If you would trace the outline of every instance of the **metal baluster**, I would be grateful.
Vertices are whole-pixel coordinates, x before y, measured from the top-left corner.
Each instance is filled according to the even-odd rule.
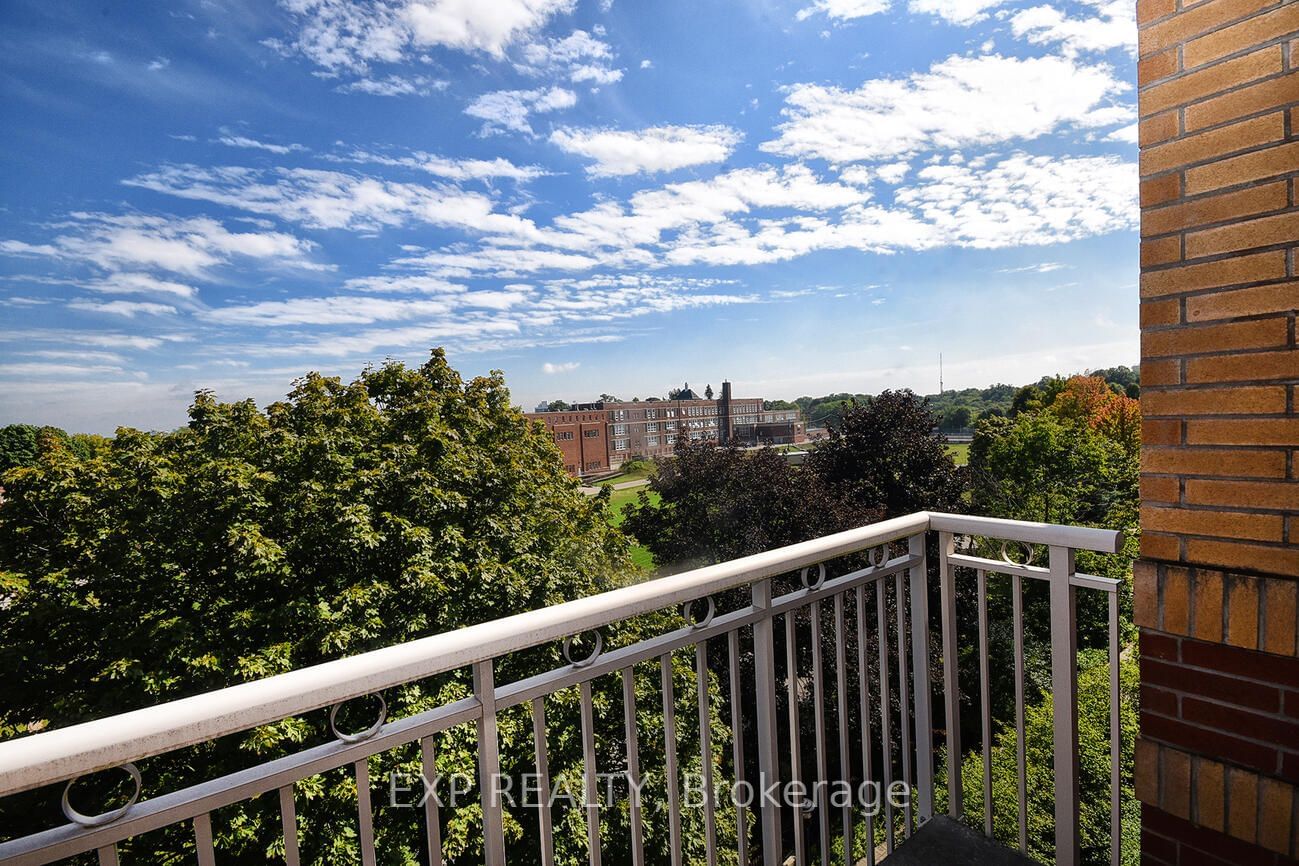
[[[1121,759],[1120,678],[1119,619],[1118,606],[1118,586],[1110,591],[1108,601],[1109,630],[1110,681],[1111,795],[1111,866],[1118,866],[1121,858]]]
[[[582,731],[585,816],[587,825],[588,859],[591,866],[601,866],[601,843],[598,794],[597,788],[592,689],[591,680],[584,680],[579,684],[581,725]]]
[[[795,613],[791,610],[785,616],[787,667],[788,714],[790,739],[791,786],[796,788],[801,785],[801,757],[797,659]],[[796,866],[806,866],[806,850],[804,820],[804,815],[802,809],[796,809],[793,818],[795,858]]]
[[[857,644],[857,662],[859,681],[859,712],[862,724],[862,744],[864,780],[873,782],[870,707],[870,694],[866,645],[865,587],[860,584],[856,590],[856,616],[858,637]],[[873,811],[868,811],[866,816],[867,828],[867,845],[866,860],[867,866],[875,866],[874,816]]]
[[[627,667],[622,670],[627,766],[629,789],[629,808],[633,866],[645,866],[641,794],[640,789],[642,785],[639,762],[637,708],[633,667]]]
[[[713,776],[713,761],[711,748],[710,707],[708,679],[707,641],[700,641],[696,646],[696,670],[699,723],[699,731],[704,793],[706,863],[710,866],[717,866],[716,836],[716,809]]]
[[[943,672],[947,755],[948,815],[958,819],[963,813],[963,797],[961,773],[959,677],[958,673],[955,568],[947,558],[953,553],[954,538],[952,533],[943,531],[939,533],[940,569],[940,596],[943,655]]]
[[[285,844],[285,858],[286,866],[299,866],[300,860],[293,784],[289,784],[279,789],[279,797],[283,835]]]
[[[774,624],[773,618],[769,614],[754,624],[755,699],[759,758],[759,776],[757,789],[761,805],[763,850],[763,866],[780,866],[783,858],[782,828],[778,801],[769,801],[764,792],[778,785],[779,779]],[[756,610],[770,610],[772,599],[771,580],[766,579],[754,583],[751,588],[752,607]]]
[[[96,848],[99,866],[119,866],[119,860],[115,844]]]
[[[353,764],[357,788],[358,828],[358,841],[360,848],[362,866],[376,866],[376,857],[374,843],[373,818],[368,763],[368,758],[363,758]]]
[[[429,736],[421,739],[421,761],[422,775],[431,789],[426,791],[423,800],[426,828],[426,842],[431,866],[441,866],[443,859],[441,844],[441,835],[439,806],[436,794],[436,758],[434,738]]]
[[[665,748],[665,768],[668,799],[671,858],[673,866],[682,866],[682,842],[676,732],[675,711],[675,696],[671,654],[660,656]]]
[[[538,776],[539,800],[538,806],[540,855],[542,866],[553,866],[554,860],[552,812],[550,799],[551,787],[548,759],[548,741],[546,729],[544,697],[533,698],[531,704],[535,754],[535,764]]]
[[[487,660],[473,665],[473,681],[475,696],[482,707],[477,725],[478,769],[483,818],[484,852],[487,866],[504,866],[505,860],[502,805],[497,781],[500,771],[493,661]]]
[[[916,765],[919,807],[918,820],[922,824],[932,818],[934,809],[933,780],[934,775],[933,760],[931,693],[929,665],[929,621],[926,535],[920,534],[908,538],[908,552],[911,557],[919,557],[919,562],[909,569],[911,617],[912,675],[914,683],[914,722],[916,729]]]
[[[891,727],[890,686],[887,659],[889,652],[888,624],[886,612],[887,579],[881,578],[875,582],[877,602],[877,623],[881,732],[886,832],[886,852],[892,854],[895,834],[893,807],[889,794],[892,784],[892,742]]]
[[[1017,747],[1018,811],[1019,844],[1021,852],[1027,854],[1027,810],[1026,755],[1024,706],[1025,699],[1022,592],[1022,577],[1014,574],[1013,578],[1014,662],[1015,666],[1016,738]]]
[[[210,813],[205,813],[194,818],[193,820],[197,858],[199,866],[215,866],[215,858]]]
[[[907,796],[904,802],[904,814],[903,829],[904,837],[911,836],[913,819],[911,799],[914,791],[914,779],[912,774],[910,720],[909,669],[907,649],[907,619],[903,575],[900,571],[895,577],[895,588],[899,685],[899,725],[902,737],[901,750],[903,781],[907,788]]]
[[[820,832],[820,854],[822,866],[828,866],[830,840],[828,804],[825,799],[828,776],[825,735],[825,696],[822,657],[822,631],[820,601],[810,604],[812,631],[812,656],[814,699],[815,746],[817,766],[817,795],[814,799]]]
[[[1075,866],[1079,861],[1078,813],[1078,756],[1075,599],[1070,580],[1074,572],[1074,551],[1068,547],[1049,546],[1052,686],[1053,694],[1053,764],[1054,770],[1056,863],[1060,866]]]
[[[740,633],[738,629],[728,633],[728,647],[732,737],[733,747],[732,754],[734,778],[738,790],[743,790],[744,774],[744,743],[741,699],[739,658],[740,652]],[[739,804],[740,797],[732,797],[735,802],[739,865],[748,866],[748,832],[745,807]]]
[[[844,595],[840,593],[834,596],[836,677],[837,690],[836,701],[838,739],[840,762],[840,783],[850,787],[852,779],[850,758],[847,701],[846,636]],[[855,862],[853,856],[853,821],[852,796],[845,798],[842,814],[845,865],[850,866]]]
[[[979,651],[981,742],[983,772],[983,799],[985,836],[993,837],[993,813],[992,794],[991,747],[992,725],[990,695],[986,577],[986,572],[980,568],[977,572],[978,633]]]

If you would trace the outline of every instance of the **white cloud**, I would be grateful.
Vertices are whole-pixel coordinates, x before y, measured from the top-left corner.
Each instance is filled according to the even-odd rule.
[[[726,159],[743,137],[738,131],[726,126],[662,126],[633,131],[587,129],[558,129],[551,134],[550,141],[566,152],[578,154],[596,162],[586,170],[592,176],[614,176],[669,171],[689,166],[719,162]]]
[[[612,68],[613,52],[608,44],[583,30],[576,30],[567,37],[546,39],[523,46],[514,65],[519,72],[532,76],[544,76],[552,79],[565,78],[574,83],[611,84],[623,78],[623,70]]]
[[[834,163],[861,160],[893,159],[935,148],[952,148],[1035,138],[1069,126],[1089,128],[1127,121],[1135,114],[1130,106],[1110,102],[1131,88],[1106,65],[1085,65],[1068,58],[1050,56],[1024,59],[989,55],[976,57],[951,56],[924,73],[915,73],[903,79],[872,79],[853,91],[817,84],[796,84],[788,90],[779,137],[760,146],[766,151],[792,157],[818,157]]]
[[[642,69],[649,69],[653,68],[653,64],[652,60],[648,59],[644,59],[640,61],[639,68]]]
[[[223,130],[221,135],[215,142],[231,147],[263,150],[278,155],[283,155],[295,152],[304,152],[310,150],[303,145],[294,143],[285,145],[264,142],[248,137],[227,132]]]
[[[373,63],[398,63],[427,48],[440,47],[501,57],[511,44],[545,24],[552,16],[572,10],[576,0],[367,0],[280,0],[282,6],[292,14],[300,30],[289,41],[271,40],[269,44],[287,53],[299,53],[325,69],[363,71]]]
[[[549,375],[571,372],[579,368],[580,362],[565,362],[559,363],[545,362],[542,366],[542,372]]]
[[[803,21],[817,14],[824,14],[833,19],[842,20],[849,20],[886,12],[890,7],[890,0],[815,0],[814,4],[797,11],[796,20]]]
[[[239,306],[227,306],[204,312],[203,319],[221,324],[271,327],[276,326],[370,324],[378,321],[408,319],[441,315],[450,311],[452,305],[442,300],[403,301],[361,296],[323,297],[301,298],[285,301],[268,301]]]
[[[970,25],[988,17],[987,10],[1003,5],[1006,0],[909,0],[909,10],[916,14],[931,14],[942,18],[951,23],[959,25]]]
[[[149,71],[160,71],[166,68],[170,65],[170,59],[165,57],[158,57],[146,64]]]
[[[1045,262],[1043,263],[1013,268],[999,269],[997,273],[1022,273],[1026,272],[1039,273],[1049,273],[1066,268],[1067,266],[1061,263],[1055,262]]]
[[[117,315],[129,318],[133,318],[138,315],[171,315],[177,312],[175,308],[169,305],[147,302],[112,301],[102,302],[80,300],[71,302],[67,306],[71,309],[86,312]]]
[[[1096,9],[1096,16],[1088,18],[1071,18],[1054,6],[1040,5],[1019,11],[1010,19],[1014,34],[1036,44],[1059,43],[1067,56],[1083,52],[1097,52],[1120,48],[1135,53],[1137,36],[1135,5],[1127,0],[1086,0],[1087,4]]]
[[[1139,125],[1135,122],[1115,130],[1106,136],[1107,140],[1116,141],[1132,144],[1137,144],[1139,140]]]
[[[341,161],[347,161],[405,167],[457,182],[487,180],[502,178],[518,182],[525,182],[550,174],[545,169],[535,165],[520,166],[500,157],[488,160],[469,158],[450,158],[420,151],[416,151],[404,156],[392,156],[356,150],[346,157],[335,157]]]
[[[481,133],[488,135],[508,130],[528,135],[532,134],[529,116],[536,113],[546,113],[571,107],[576,104],[576,93],[558,86],[546,89],[493,91],[480,95],[466,107],[465,114],[485,121]]]
[[[380,96],[400,96],[417,95],[422,96],[445,90],[449,87],[449,81],[422,75],[406,76],[391,74],[383,77],[363,77],[338,86],[336,90],[343,93],[361,93]]]
[[[119,272],[90,283],[86,287],[96,291],[111,294],[155,294],[172,295],[184,298],[191,298],[197,295],[198,290],[190,285],[170,280],[161,279],[145,273],[129,272]]]

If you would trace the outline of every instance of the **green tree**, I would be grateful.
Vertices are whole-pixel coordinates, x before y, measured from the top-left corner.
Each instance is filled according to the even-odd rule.
[[[8,737],[36,726],[61,726],[155,704],[614,588],[628,572],[628,542],[607,524],[606,497],[585,498],[567,476],[545,428],[512,409],[500,374],[462,381],[439,350],[418,370],[393,363],[367,370],[351,383],[312,374],[299,381],[287,400],[261,411],[250,401],[220,404],[207,392],[196,396],[187,426],[163,435],[121,429],[107,450],[83,461],[58,448],[42,451],[34,465],[9,473],[0,518],[0,694],[0,733]],[[321,712],[148,760],[148,794],[170,790],[329,739]],[[357,862],[354,782],[335,771],[298,784],[305,863]],[[225,863],[265,863],[280,847],[278,809],[262,797],[214,816]],[[386,697],[395,719],[469,695],[466,671],[390,690]],[[567,692],[549,698],[555,776],[577,778],[582,754],[576,730],[576,696]],[[423,858],[417,810],[389,810],[375,826],[384,863],[412,863]],[[451,863],[481,862],[479,811],[465,807],[446,813],[443,834]],[[147,863],[192,861],[192,834],[177,826],[126,845]],[[503,772],[531,771],[531,724],[515,711],[501,716]],[[473,735],[462,726],[439,736],[439,772],[473,772]],[[620,685],[605,678],[597,687],[602,743],[621,743]],[[555,646],[499,660],[498,679],[508,682],[560,664]],[[557,863],[585,861],[581,810],[570,810],[556,829]],[[5,801],[0,834],[28,825],[32,814],[58,815],[47,791],[18,802]],[[372,778],[418,769],[416,750],[404,746],[371,759]],[[523,808],[506,816],[509,843],[535,850],[535,816]],[[642,731],[659,729],[656,677],[642,670]],[[673,618],[658,614],[609,631],[614,646]],[[668,850],[664,815],[647,813],[651,851]],[[678,673],[683,718],[692,705],[690,668],[683,660]],[[605,814],[610,845],[625,845],[625,816]],[[687,850],[701,853],[701,818],[687,814]],[[661,747],[648,732],[642,739],[646,766],[661,766]],[[685,725],[680,752],[698,755],[697,741]],[[719,755],[727,746],[720,727],[713,740]]]
[[[552,400],[547,406],[547,411],[554,412],[565,412],[571,410],[571,405],[565,401],[561,400]]]

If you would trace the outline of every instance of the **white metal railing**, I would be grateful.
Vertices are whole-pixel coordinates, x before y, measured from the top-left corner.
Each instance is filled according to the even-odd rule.
[[[949,814],[963,816],[956,600],[958,568],[977,573],[986,833],[992,834],[986,575],[1007,575],[1014,581],[1020,847],[1026,847],[1021,581],[1026,578],[1049,583],[1057,862],[1078,862],[1078,738],[1075,591],[1082,588],[1109,593],[1111,683],[1112,863],[1119,858],[1118,582],[1075,573],[1074,550],[1117,552],[1122,534],[1103,530],[921,512],[861,528],[157,706],[0,743],[0,798],[122,766],[135,775],[136,797],[118,813],[88,818],[63,805],[72,822],[0,843],[0,864],[42,864],[94,850],[101,864],[117,862],[117,843],[160,828],[191,822],[197,861],[214,863],[212,811],[268,793],[278,792],[287,864],[299,861],[294,783],[329,770],[351,767],[358,787],[357,831],[363,864],[376,862],[368,758],[406,744],[419,743],[425,766],[432,767],[437,736],[458,725],[476,725],[478,779],[494,779],[500,772],[497,715],[517,706],[531,711],[537,773],[549,787],[545,698],[563,689],[579,688],[589,861],[600,864],[602,843],[598,807],[591,795],[596,767],[592,685],[600,677],[620,677],[624,690],[625,772],[633,782],[642,776],[633,671],[636,664],[657,662],[661,670],[666,791],[674,865],[681,862],[681,810],[672,653],[694,648],[701,755],[710,756],[709,713],[715,699],[709,672],[709,641],[727,649],[733,775],[742,782],[746,763],[757,767],[756,790],[763,791],[785,780],[902,782],[913,792],[898,815],[887,799],[881,819],[886,851],[934,814],[935,801],[933,692],[941,683]],[[326,708],[337,739],[254,767],[137,801],[142,781],[132,762]],[[473,696],[403,718],[381,721],[360,735],[339,734],[331,719],[342,702],[466,667],[472,672]],[[752,839],[743,806],[735,806],[740,864],[758,849],[764,866],[778,866],[790,852],[804,866],[815,831],[823,862],[828,862],[833,816],[821,803],[813,831],[785,804],[759,799]],[[692,603],[705,612],[680,627],[625,646],[572,660],[569,641],[638,616]],[[511,682],[495,683],[498,659],[560,640],[568,664]],[[802,767],[803,674],[797,654],[803,615],[809,619],[815,767]],[[482,792],[482,843],[487,866],[506,863],[503,806],[492,785]],[[941,676],[931,680],[929,568],[925,542],[930,531],[938,533]],[[711,757],[702,758],[707,862],[717,863],[717,811]],[[823,605],[832,605],[835,700],[826,706]],[[440,820],[435,799],[424,803],[429,862],[441,864]],[[643,803],[629,794],[631,862],[646,863],[641,836]],[[854,804],[839,809],[845,860],[854,864]],[[965,536],[1002,542],[1002,559],[982,558],[957,541]],[[553,863],[552,815],[540,809],[541,863]],[[749,603],[734,610],[716,611],[715,595],[748,587]],[[751,632],[753,680],[742,681],[740,660],[746,631]],[[826,717],[833,712],[840,765],[830,770]],[[746,749],[743,711],[753,705],[756,759]],[[772,579],[801,572],[802,585],[777,596]],[[855,556],[855,567],[831,577],[825,564]],[[848,610],[852,610],[857,659],[848,659]],[[1032,564],[1034,545],[1048,548],[1047,566]],[[777,620],[783,623],[784,664],[777,658]],[[874,814],[865,814],[868,841],[878,839]],[[849,705],[854,660],[858,702]],[[777,696],[786,691],[784,725]],[[866,860],[874,864],[874,844],[867,844]]]

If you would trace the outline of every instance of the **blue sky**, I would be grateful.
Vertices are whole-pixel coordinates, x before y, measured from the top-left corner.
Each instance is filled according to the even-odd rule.
[[[940,350],[948,388],[1034,380],[1045,373],[1136,362],[1135,5],[1129,0],[289,0],[145,0],[119,4],[10,0],[0,41],[0,90],[6,121],[0,223],[0,423],[27,421],[105,433],[120,425],[159,429],[180,424],[194,389],[270,402],[307,369],[347,376],[387,356],[417,363],[437,344],[466,375],[504,369],[516,402],[662,394],[674,384],[735,381],[737,393],[778,397],[902,387],[934,392]]]

